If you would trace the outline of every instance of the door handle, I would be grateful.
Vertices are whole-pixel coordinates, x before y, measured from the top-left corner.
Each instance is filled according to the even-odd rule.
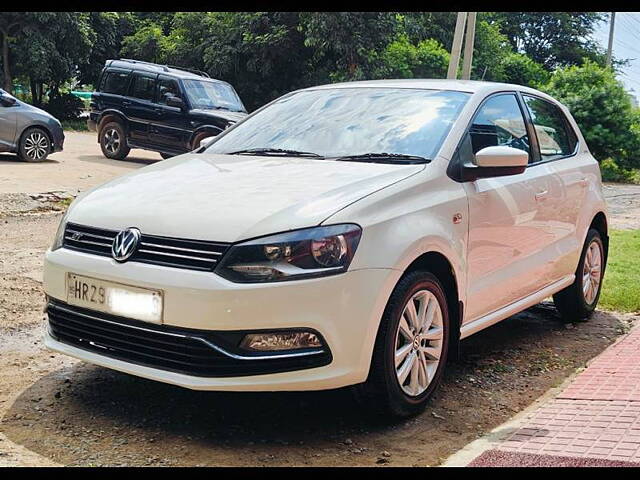
[[[129,101],[123,101],[122,104],[123,106],[127,106],[131,105],[131,102]]]
[[[588,185],[588,178],[586,177],[584,177],[578,182],[580,186],[585,187]]]
[[[545,190],[535,193],[535,199],[539,201],[545,198],[548,194],[548,190]]]

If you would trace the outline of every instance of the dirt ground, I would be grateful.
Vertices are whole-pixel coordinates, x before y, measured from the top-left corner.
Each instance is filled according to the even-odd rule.
[[[43,297],[41,286],[42,255],[52,240],[67,197],[157,158],[156,153],[133,151],[137,162],[115,162],[102,158],[94,137],[88,134],[67,134],[66,150],[42,165],[19,164],[10,155],[0,155],[0,398],[0,465],[269,465],[345,465],[386,466],[437,465],[449,455],[517,413],[550,388],[556,386],[631,327],[640,317],[600,311],[589,322],[563,325],[551,305],[543,303],[463,341],[460,359],[449,364],[442,387],[422,415],[402,422],[382,423],[363,415],[347,389],[308,393],[233,393],[197,392],[138,378],[88,364],[45,350],[42,345]],[[616,228],[640,228],[640,187],[606,186]]]

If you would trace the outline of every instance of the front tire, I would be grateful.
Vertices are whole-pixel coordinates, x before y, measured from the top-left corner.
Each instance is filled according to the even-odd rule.
[[[424,410],[429,399],[440,384],[447,357],[450,332],[450,324],[445,294],[442,285],[433,274],[423,271],[414,271],[403,277],[394,290],[385,309],[376,340],[370,372],[366,383],[354,387],[357,398],[376,414],[395,417],[405,417],[417,414]]]
[[[104,156],[111,159],[124,160],[130,152],[130,149],[127,144],[125,131],[121,124],[117,122],[109,122],[102,127],[100,131],[99,138],[101,149]]]
[[[603,241],[599,232],[594,229],[590,229],[587,234],[573,284],[554,295],[554,303],[563,320],[567,322],[573,322],[582,320],[591,316],[595,310],[600,295],[605,266],[605,251]]]
[[[25,131],[21,138],[18,151],[18,155],[21,160],[28,162],[41,162],[45,160],[51,151],[51,142],[48,135],[42,128],[32,127]]]

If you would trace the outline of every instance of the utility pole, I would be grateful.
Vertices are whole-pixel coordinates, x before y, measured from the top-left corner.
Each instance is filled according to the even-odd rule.
[[[452,46],[450,59],[447,76],[447,79],[456,79],[462,44],[463,34],[467,16],[467,12],[458,12],[457,17]]]
[[[462,79],[465,80],[469,80],[472,66],[472,61],[474,44],[475,30],[476,18],[477,12],[469,12],[467,22],[463,62]]]
[[[615,12],[611,12],[610,30],[609,33],[608,47],[606,61],[607,66],[611,67],[612,57],[613,37],[614,33],[615,17]]]

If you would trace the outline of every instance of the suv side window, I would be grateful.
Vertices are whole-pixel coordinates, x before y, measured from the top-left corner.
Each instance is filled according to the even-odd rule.
[[[482,106],[475,116],[469,131],[473,153],[490,146],[508,146],[529,152],[529,139],[523,116],[515,94],[501,94],[490,97]]]
[[[574,152],[577,144],[577,137],[575,133],[571,128],[563,112],[555,105],[545,100],[527,95],[523,95],[524,100],[531,117],[539,143],[540,153],[542,160],[550,160],[570,155]]]
[[[158,93],[157,92],[156,102],[160,104],[166,105],[166,101],[168,97],[172,96],[176,96],[182,98],[178,84],[176,80],[167,78],[159,78],[157,83],[157,87]]]
[[[155,78],[151,76],[142,75],[138,74],[134,74],[132,81],[131,91],[130,95],[136,98],[149,101],[153,101],[154,96],[155,84]]]
[[[102,92],[107,93],[121,95],[126,95],[129,77],[130,76],[129,72],[110,71],[105,74],[105,78],[103,82],[102,88]]]

